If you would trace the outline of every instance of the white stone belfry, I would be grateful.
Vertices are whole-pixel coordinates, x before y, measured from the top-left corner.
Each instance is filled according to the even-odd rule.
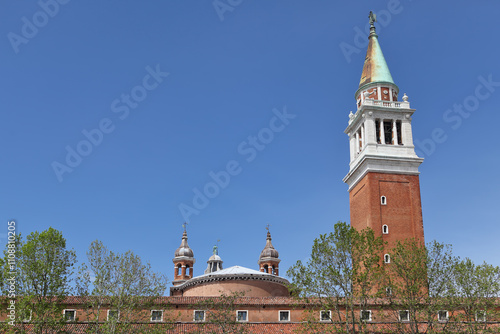
[[[355,94],[357,110],[354,114],[350,113],[348,124],[345,133],[349,136],[350,146],[350,170],[344,180],[348,185],[350,190],[369,172],[415,175],[419,174],[418,167],[423,162],[423,158],[419,158],[415,153],[412,134],[411,117],[416,110],[411,108],[405,93],[402,102],[397,100],[399,89],[393,80],[380,47],[373,23],[371,20],[371,24],[368,48],[359,87]]]

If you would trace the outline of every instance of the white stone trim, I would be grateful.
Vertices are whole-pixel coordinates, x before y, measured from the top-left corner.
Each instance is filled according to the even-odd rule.
[[[153,322],[163,322],[163,320],[164,310],[151,310],[151,314],[150,321]],[[161,319],[159,320],[153,320],[153,312],[161,312]]]
[[[206,311],[204,310],[194,310],[193,313],[193,321],[196,322],[205,322],[206,320]],[[203,319],[201,320],[197,320],[196,317],[196,313],[198,312],[202,312],[203,314]]]
[[[117,317],[116,321],[119,321],[120,315],[120,311],[118,310],[107,310],[107,318],[108,322],[110,320],[109,315],[110,311],[113,312],[111,311],[116,311],[117,313]]]
[[[66,322],[76,321],[77,310],[75,309],[64,309],[63,312],[64,318]],[[66,312],[74,312],[74,314],[73,319],[66,319]]]
[[[239,322],[248,322],[249,320],[249,314],[248,310],[236,310],[236,321]],[[246,312],[246,315],[245,320],[239,320],[238,313],[240,312]]]
[[[361,126],[361,138],[362,146],[363,150],[366,145],[366,136],[365,125],[364,125],[365,123],[364,122]]]
[[[410,175],[419,175],[418,168],[424,159],[416,157],[414,158],[399,158],[370,155],[365,154],[360,156],[361,160],[353,162],[355,167],[344,177],[343,181],[348,184],[348,188],[349,192],[368,172],[384,173]]]
[[[487,320],[487,314],[486,310],[480,310],[475,312],[475,321],[478,322],[486,322]]]
[[[290,322],[291,320],[291,314],[290,310],[279,310],[278,313],[278,322]],[[286,312],[288,313],[287,320],[281,320],[281,314],[282,312]]]
[[[399,321],[404,322],[409,322],[410,320],[410,314],[409,310],[400,310],[399,309],[398,314]],[[406,312],[407,314],[407,319],[402,319],[401,316],[401,312]]]
[[[344,132],[346,133],[355,132],[352,130],[359,127],[362,122],[363,117],[361,115],[368,113],[371,117],[373,115],[374,118],[380,118],[402,120],[407,119],[405,120],[411,121],[411,117],[416,110],[404,107],[398,104],[404,104],[404,102],[375,101],[376,105],[363,104],[360,109],[357,110],[353,118],[349,120],[348,125]],[[382,104],[396,104],[393,106],[387,106],[377,105]],[[374,101],[372,100],[366,100],[369,101]]]
[[[438,313],[438,321],[441,322],[445,322],[449,321],[449,312],[446,310],[439,310]],[[441,312],[445,312],[446,314],[445,319],[441,319],[440,316],[440,314]]]
[[[363,321],[371,322],[372,320],[372,311],[370,310],[360,310],[360,320]],[[367,320],[363,320],[362,318],[363,312],[369,312],[369,318]]]
[[[356,131],[355,138],[355,142],[356,154],[358,154],[360,152],[361,148],[359,143],[360,141],[359,131]]]
[[[320,310],[319,314],[319,318],[320,322],[330,322],[332,319],[331,313],[332,314],[331,310]],[[322,317],[323,312],[327,312],[328,314],[328,319],[323,319],[323,315]]]
[[[375,125],[375,121],[374,117],[372,117],[373,113],[372,112],[368,112],[366,117],[365,118],[365,136],[366,134],[365,146],[369,144],[377,144],[376,132]]]
[[[349,141],[350,147],[350,161],[354,161],[355,157],[356,159],[355,146],[355,137],[354,135],[350,135]]]

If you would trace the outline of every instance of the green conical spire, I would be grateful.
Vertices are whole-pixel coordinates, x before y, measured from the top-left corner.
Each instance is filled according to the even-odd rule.
[[[376,20],[376,16],[371,11],[369,16],[370,22],[370,31],[368,47],[360,82],[359,88],[369,83],[379,82],[395,84],[393,80],[378,41],[378,37],[376,33],[374,23]]]

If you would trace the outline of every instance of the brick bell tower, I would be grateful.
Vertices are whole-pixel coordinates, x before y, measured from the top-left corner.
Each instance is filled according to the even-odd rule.
[[[178,285],[183,283],[193,277],[193,268],[195,261],[193,250],[189,246],[187,240],[188,240],[186,228],[186,224],[183,224],[184,230],[180,247],[176,249],[173,260],[174,266],[174,275],[173,286]]]
[[[377,17],[370,11],[370,28],[369,43],[359,86],[355,94],[357,112],[349,114],[349,121],[345,133],[349,136],[350,148],[350,169],[343,181],[348,184],[349,189],[351,226],[359,230],[369,227],[373,229],[376,236],[380,236],[388,243],[387,249],[393,248],[397,240],[414,238],[424,243],[424,238],[418,167],[424,161],[415,154],[412,136],[411,117],[416,109],[411,109],[406,94],[398,101],[399,88],[393,80],[380,47],[374,24]],[[383,259],[385,263],[390,262],[390,257],[384,254]]]
[[[268,225],[267,229],[267,233],[266,244],[264,248],[261,252],[258,263],[259,265],[260,272],[271,274],[279,277],[279,264],[281,260],[279,258],[279,253],[272,244],[272,240]]]

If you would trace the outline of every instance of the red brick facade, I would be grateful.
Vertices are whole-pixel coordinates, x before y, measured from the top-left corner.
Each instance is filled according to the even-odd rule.
[[[424,237],[420,190],[419,175],[390,174],[369,172],[365,175],[358,184],[350,190],[350,207],[351,225],[359,230],[369,227],[373,229],[377,237],[381,236],[388,244],[388,249],[392,248],[398,240],[414,238],[424,243]],[[382,230],[385,224],[388,230]],[[385,196],[385,205],[382,201]]]

